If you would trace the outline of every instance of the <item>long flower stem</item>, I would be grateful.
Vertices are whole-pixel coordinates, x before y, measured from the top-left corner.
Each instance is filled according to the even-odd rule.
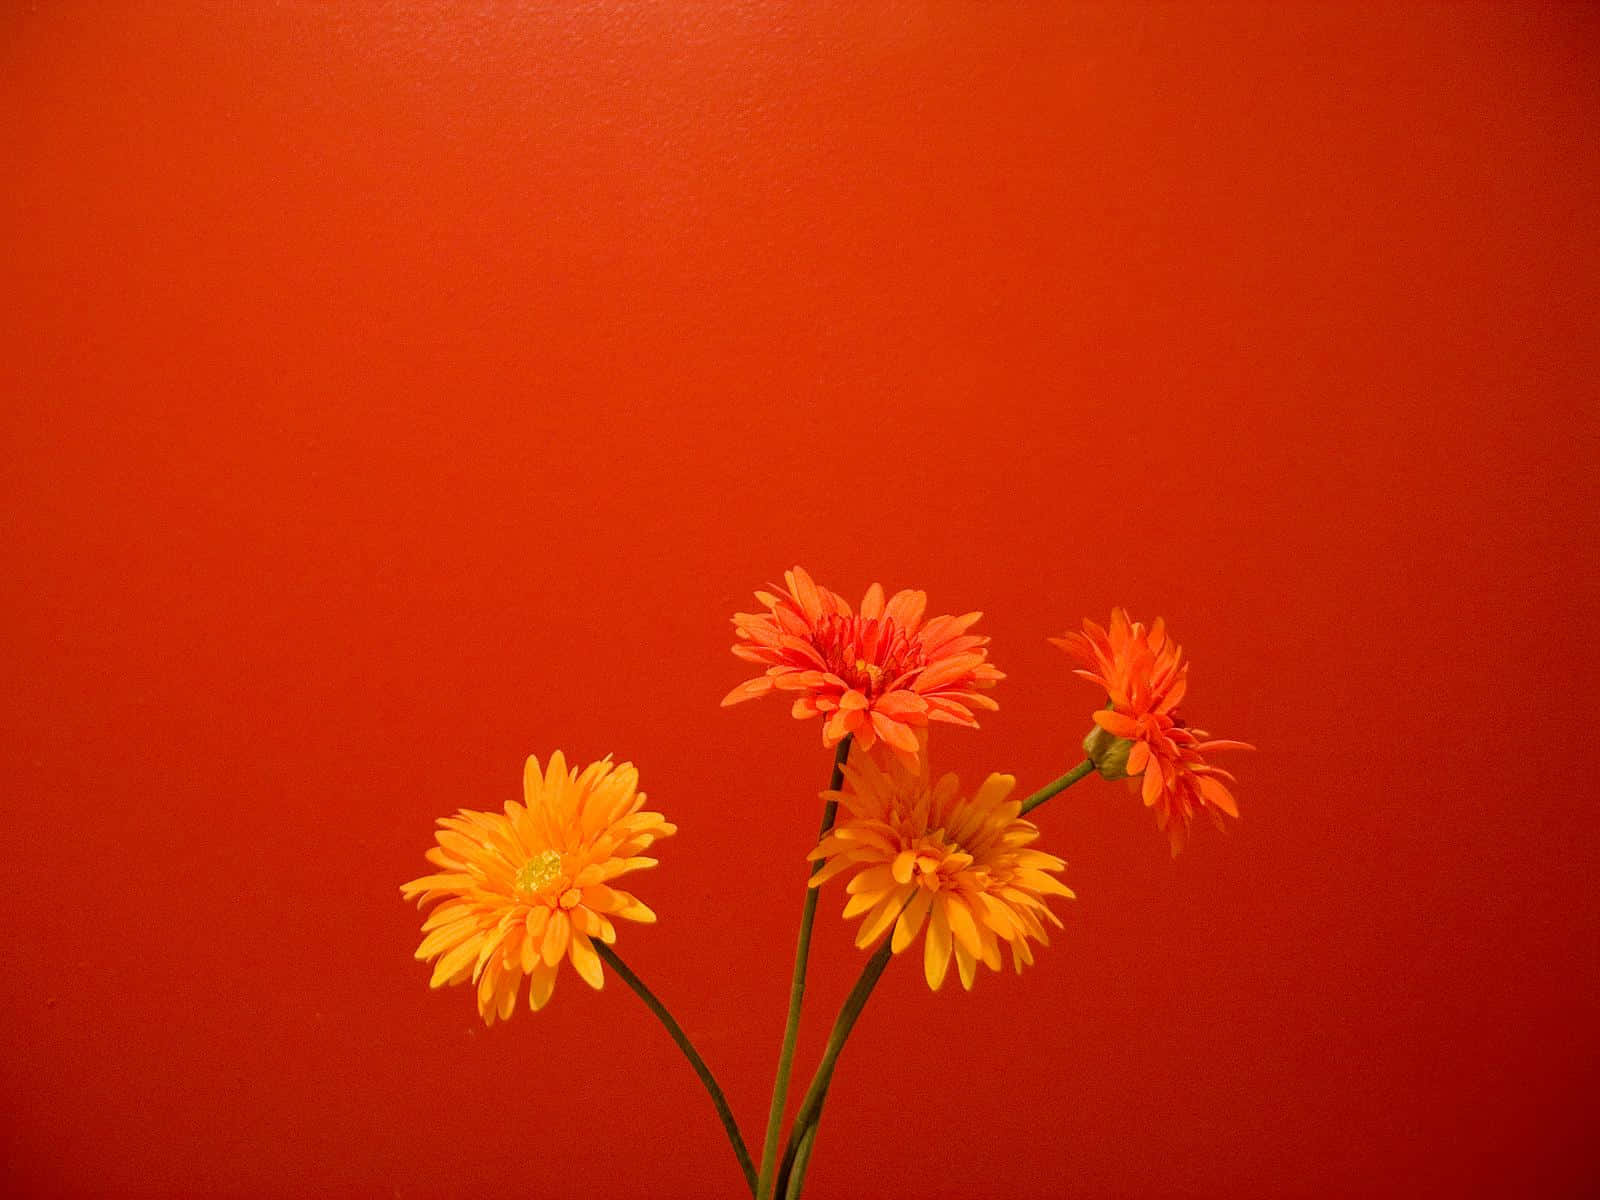
[[[1022,802],[1019,814],[1024,815],[1083,778],[1095,769],[1094,763],[1087,759],[1067,773],[1041,788]]]
[[[799,1029],[810,945],[819,891],[808,886],[804,898],[785,1030],[765,1135],[761,1168],[755,1200],[772,1200],[779,1138]],[[838,744],[829,789],[836,792],[843,786],[843,770],[853,738],[847,735]],[[837,809],[836,800],[825,802],[818,838],[819,842],[833,826]],[[813,864],[812,874],[821,869],[823,862]]]
[[[786,1200],[798,1199],[821,1111],[838,1058],[873,989],[884,971],[891,956],[892,938],[887,936],[868,961],[842,1006],[815,1074],[795,1116],[779,1177],[786,1181]]]
[[[611,947],[595,938],[594,945],[601,958],[638,996],[657,1017],[688,1060],[707,1090],[721,1120],[752,1196],[756,1191],[757,1178],[752,1160],[726,1098],[712,1073],[683,1030],[662,1003],[633,971],[619,958]]]

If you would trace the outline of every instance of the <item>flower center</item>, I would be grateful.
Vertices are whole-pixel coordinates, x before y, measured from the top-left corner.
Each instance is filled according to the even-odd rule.
[[[857,615],[846,617],[829,613],[816,624],[813,636],[813,645],[826,664],[827,670],[845,680],[850,687],[872,697],[882,693],[908,672],[924,666],[921,646],[894,621],[888,618],[866,619]]]
[[[951,884],[947,872],[954,874],[953,856],[962,855],[970,857],[960,844],[950,839],[943,827],[911,839],[907,848],[913,855],[911,866],[913,883],[927,890],[936,892],[944,889]]]
[[[561,854],[552,850],[545,850],[533,856],[518,870],[515,880],[515,885],[518,891],[530,894],[536,894],[546,889],[561,876]]]

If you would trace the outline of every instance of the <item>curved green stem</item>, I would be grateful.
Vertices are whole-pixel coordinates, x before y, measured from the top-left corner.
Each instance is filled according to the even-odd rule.
[[[821,1112],[837,1060],[874,987],[883,973],[891,956],[893,936],[887,936],[868,960],[841,1009],[816,1072],[795,1116],[779,1177],[787,1181],[785,1195],[788,1200],[794,1200],[799,1196]]]
[[[1062,776],[1041,788],[1022,802],[1020,814],[1025,815],[1060,792],[1066,789],[1093,771],[1095,767],[1092,761],[1085,759],[1084,761]]]
[[[657,1017],[683,1053],[706,1088],[721,1120],[752,1195],[756,1192],[757,1177],[752,1160],[725,1096],[706,1063],[696,1050],[683,1030],[661,1002],[642,981],[616,954],[611,947],[596,939],[593,945],[602,959],[638,996]]]
[[[785,1193],[785,1200],[800,1200],[806,1170],[808,1166],[818,1127],[818,1123],[814,1121],[803,1132],[796,1148],[792,1162],[792,1167],[788,1176]]]
[[[819,891],[808,886],[804,899],[785,1030],[765,1135],[761,1168],[756,1191],[756,1200],[771,1200],[774,1194],[774,1176],[780,1131],[798,1035],[811,937]],[[848,735],[838,743],[829,788],[836,792],[843,786],[843,770],[853,738]],[[830,800],[825,803],[818,837],[819,841],[833,827],[838,801]],[[823,867],[820,860],[812,866],[812,875]]]

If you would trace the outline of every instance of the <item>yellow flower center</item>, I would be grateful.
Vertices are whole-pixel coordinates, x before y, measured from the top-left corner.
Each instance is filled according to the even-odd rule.
[[[863,658],[856,658],[855,667],[858,672],[864,673],[867,678],[870,690],[875,691],[882,686],[884,673],[881,667],[875,664],[866,662]]]
[[[514,884],[518,890],[525,893],[534,894],[541,892],[557,880],[561,874],[561,854],[552,850],[545,850],[533,856],[518,870]]]
[[[921,837],[909,848],[914,856],[912,862],[913,882],[929,891],[939,891],[948,886],[947,868],[953,876],[952,856],[965,854],[959,843],[949,841],[945,830],[941,828]]]

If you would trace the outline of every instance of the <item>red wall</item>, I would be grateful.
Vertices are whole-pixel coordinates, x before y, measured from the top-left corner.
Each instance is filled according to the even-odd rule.
[[[1592,1173],[1596,1071],[1593,775],[1597,263],[1596,10],[1582,6],[1114,8],[1011,4],[492,6],[263,3],[13,5],[0,18],[3,159],[0,784],[8,816],[0,1138],[11,1188],[35,1194],[736,1195],[737,1175],[688,1068],[617,980],[596,996],[565,976],[550,1009],[485,1031],[465,990],[430,994],[398,883],[419,873],[435,815],[514,798],[527,752],[633,757],[656,804],[682,827],[640,890],[663,918],[618,946],[679,1012],[758,1138],[826,752],[779,702],[718,710],[743,667],[727,654],[729,614],[795,561],[840,590],[919,585],[940,612],[981,607],[1005,681],[984,731],[938,739],[941,766],[1014,770],[1030,788],[1071,764],[1093,697],[1043,639],[1119,603],[1168,617],[1193,656],[1190,718],[1262,749],[1238,760],[1244,821],[1171,862],[1150,818],[1120,787],[1092,780],[1038,814],[1080,897],[1036,969],[934,994],[896,962],[842,1062],[807,1196],[1576,1195]],[[859,964],[831,891],[819,918],[809,1055]]]

